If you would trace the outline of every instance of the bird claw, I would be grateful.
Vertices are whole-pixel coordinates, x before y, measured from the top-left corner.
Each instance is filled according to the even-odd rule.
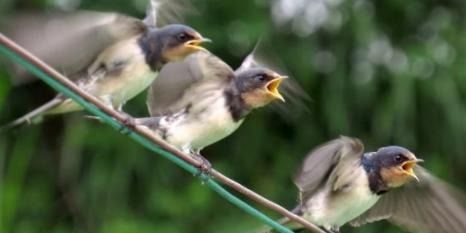
[[[134,118],[128,115],[127,117],[126,115],[122,122],[125,126],[129,128],[134,129],[136,125],[136,122]]]
[[[198,165],[199,172],[200,170],[201,175],[205,175],[208,177],[210,177],[210,174],[212,170],[212,166],[210,162],[204,157],[199,153],[193,153],[194,156],[200,163],[199,167]]]
[[[134,129],[136,125],[136,122],[134,118],[129,114],[123,111],[119,111],[121,110],[117,111],[123,116],[123,120],[122,118],[121,123],[123,124],[129,128]]]
[[[135,129],[136,123],[135,119],[130,115],[124,112],[119,112],[123,115],[123,120],[122,118],[121,122],[123,125],[120,129],[119,131],[124,134],[128,134],[130,133]]]

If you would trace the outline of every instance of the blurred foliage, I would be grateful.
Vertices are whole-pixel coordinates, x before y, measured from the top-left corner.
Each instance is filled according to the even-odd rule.
[[[257,39],[263,36],[286,71],[300,82],[312,99],[309,103],[310,114],[301,114],[290,122],[268,109],[258,110],[230,137],[204,150],[203,154],[222,172],[288,208],[296,204],[297,194],[290,178],[306,153],[314,146],[343,134],[362,138],[368,150],[384,145],[398,144],[409,148],[426,161],[425,166],[442,178],[466,191],[466,162],[464,158],[466,131],[466,2],[458,0],[438,1],[301,0],[207,1],[193,1],[197,11],[186,22],[215,41],[209,48],[235,68],[254,46]],[[82,118],[82,112],[49,119],[42,124],[24,127],[0,136],[0,232],[87,232],[110,233],[248,232],[259,227],[260,223],[217,196],[190,175],[105,126]],[[2,0],[0,4],[0,14],[32,9],[50,11],[56,8],[74,8],[119,12],[143,18],[146,0]],[[54,94],[45,84],[38,82],[19,87],[11,87],[6,70],[0,68],[0,122],[7,122],[51,98]],[[403,232],[385,221],[354,229],[346,226],[342,232],[377,232],[391,233]],[[138,116],[146,115],[143,93],[125,107],[128,112]]]

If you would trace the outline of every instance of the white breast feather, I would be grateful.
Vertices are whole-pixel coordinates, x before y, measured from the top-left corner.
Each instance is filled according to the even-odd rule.
[[[133,98],[147,88],[157,76],[157,72],[153,72],[147,64],[143,53],[137,42],[131,40],[135,40],[138,38],[131,38],[129,44],[127,40],[116,44],[102,53],[91,67],[97,67],[104,63],[108,66],[112,66],[112,63],[122,62],[121,70],[118,70],[113,73],[112,72],[106,73],[104,77],[97,79],[98,85],[93,85],[88,91],[94,95],[103,98],[109,98],[111,101],[113,106],[118,106]]]
[[[360,215],[373,206],[380,197],[371,192],[369,188],[367,175],[363,168],[360,168],[354,178],[354,183],[349,187],[340,193],[331,195],[330,187],[326,187],[316,193],[312,199],[308,201],[306,206],[308,215],[303,216],[312,222],[328,229],[334,228],[338,228]]]
[[[188,116],[172,124],[169,128],[167,141],[179,148],[184,148],[188,147],[196,150],[201,149],[224,138],[234,132],[240,125],[243,121],[234,122],[228,108],[226,108],[225,98],[223,98],[223,90],[218,90],[217,92],[213,93],[208,97],[201,100],[193,105]]]

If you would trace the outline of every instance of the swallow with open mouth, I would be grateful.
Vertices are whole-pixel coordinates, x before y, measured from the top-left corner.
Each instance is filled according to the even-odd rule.
[[[466,209],[464,195],[460,192],[431,174],[417,163],[424,161],[419,159],[411,152],[403,147],[395,146],[382,147],[375,152],[364,153],[364,146],[358,139],[346,137],[340,137],[321,146],[311,152],[305,159],[294,180],[295,184],[299,189],[299,205],[292,211],[313,223],[322,227],[328,232],[332,233],[339,232],[339,228],[347,223],[356,226],[385,219],[412,232],[449,233],[457,233],[466,232]],[[301,228],[297,223],[291,222],[287,219],[280,220],[294,230]]]
[[[173,61],[178,61],[190,54],[205,49],[199,44],[210,41],[191,27],[179,24],[171,24],[159,28],[155,27],[155,22],[149,24],[147,19],[143,21],[129,17],[112,13],[79,12],[61,16],[55,16],[53,21],[45,20],[44,33],[52,33],[51,37],[56,46],[48,40],[40,40],[33,46],[27,42],[31,37],[24,38],[20,35],[12,37],[26,44],[26,48],[31,46],[33,51],[52,50],[57,47],[62,48],[54,54],[41,54],[44,59],[51,62],[58,69],[64,68],[80,88],[97,97],[110,107],[121,111],[124,104],[147,88],[157,76],[158,72],[164,64]],[[80,110],[84,108],[72,100],[61,95],[59,95],[49,102],[7,125],[3,129],[14,127],[26,122],[36,121],[45,115],[60,114]],[[82,66],[87,59],[91,62],[78,70],[75,66]],[[71,59],[62,65],[60,60],[66,60],[65,55]],[[37,48],[41,42],[46,43],[43,47]],[[69,54],[72,50],[76,54]],[[148,18],[155,18],[153,15]]]
[[[263,68],[251,68],[234,71],[219,58],[206,51],[201,51],[187,57],[184,61],[168,64],[161,71],[158,79],[150,86],[147,103],[151,117],[134,119],[134,124],[144,125],[155,131],[160,137],[176,147],[201,159],[208,168],[211,164],[200,155],[200,150],[228,136],[237,129],[252,110],[266,105],[275,100],[286,101],[278,89],[285,77],[269,69]],[[178,77],[175,81],[172,76]]]

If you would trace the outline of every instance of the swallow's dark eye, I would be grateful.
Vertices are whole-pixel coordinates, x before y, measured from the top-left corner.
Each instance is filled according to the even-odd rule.
[[[186,41],[191,38],[191,36],[185,33],[182,33],[177,36],[177,37],[179,41]]]
[[[254,78],[258,81],[261,81],[262,82],[266,80],[266,76],[263,74],[259,74],[261,75],[258,75]]]
[[[403,158],[403,156],[399,154],[397,154],[394,158],[395,162],[402,162]]]

